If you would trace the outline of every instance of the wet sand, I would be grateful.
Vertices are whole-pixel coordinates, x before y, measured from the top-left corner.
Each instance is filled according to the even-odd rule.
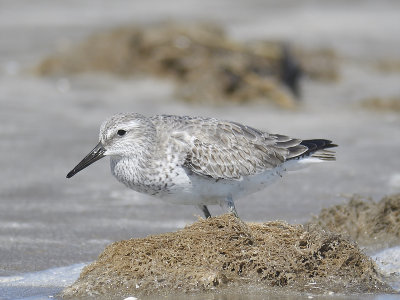
[[[357,193],[377,200],[388,194],[399,192],[400,160],[396,159],[400,145],[398,130],[400,122],[399,112],[363,109],[361,100],[374,98],[394,99],[400,95],[400,75],[396,69],[384,70],[376,67],[378,60],[398,61],[399,38],[396,28],[400,27],[396,12],[400,9],[397,1],[370,2],[362,1],[321,2],[299,1],[279,4],[252,2],[232,5],[230,1],[216,3],[191,1],[184,3],[172,2],[167,5],[149,1],[139,4],[120,2],[98,4],[91,1],[78,1],[67,4],[42,1],[2,1],[0,24],[0,120],[1,153],[0,194],[0,275],[8,276],[95,260],[99,253],[111,242],[176,230],[194,222],[199,212],[193,207],[174,207],[128,190],[111,178],[107,161],[100,162],[70,181],[65,180],[66,173],[97,142],[98,128],[103,119],[118,111],[136,111],[144,114],[167,113],[212,116],[233,120],[267,130],[304,138],[327,137],[339,144],[336,162],[316,165],[302,171],[285,176],[280,183],[237,202],[237,208],[244,221],[284,220],[292,224],[305,222],[323,208],[346,202],[342,196]],[[91,33],[132,22],[147,23],[168,19],[202,19],[206,17],[226,28],[229,36],[240,41],[259,38],[288,40],[303,47],[331,47],[340,57],[340,81],[335,83],[317,82],[307,79],[303,81],[303,99],[297,111],[288,111],[260,103],[246,105],[228,104],[217,107],[188,104],[176,101],[172,82],[151,78],[121,78],[108,74],[86,74],[58,77],[38,77],[28,70],[53,52],[85,39]],[[210,207],[214,214],[221,214],[219,208]]]

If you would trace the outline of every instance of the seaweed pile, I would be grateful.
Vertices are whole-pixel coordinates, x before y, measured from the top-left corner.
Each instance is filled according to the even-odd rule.
[[[208,24],[192,24],[160,23],[146,26],[128,26],[118,28],[91,36],[80,44],[46,58],[36,67],[38,74],[62,76],[84,72],[107,72],[121,76],[142,75],[173,79],[176,83],[176,91],[177,97],[188,101],[204,103],[220,103],[224,101],[243,102],[258,100],[269,100],[284,108],[291,108],[295,106],[301,89],[300,80],[303,74],[315,79],[334,80],[338,77],[335,54],[328,50],[307,51],[299,49],[293,49],[283,42],[269,41],[239,42],[230,39],[219,26]]]
[[[321,230],[311,225],[307,230],[301,225],[294,226],[278,221],[259,224],[245,224],[230,214],[221,216],[199,221],[176,232],[117,242],[108,246],[95,262],[85,267],[79,278],[74,284],[63,291],[63,298],[90,297],[98,298],[106,295],[125,296],[163,295],[217,291],[227,288],[244,288],[255,287],[259,290],[277,287],[286,287],[293,291],[320,293],[344,292],[349,293],[370,292],[383,293],[393,291],[381,279],[372,260],[362,252],[354,242],[338,234]]]
[[[395,112],[400,113],[400,97],[391,97],[387,98],[379,97],[373,97],[371,98],[363,99],[361,102],[361,106],[370,110],[376,111],[389,112]]]
[[[319,215],[314,217],[310,220],[309,224],[314,224],[321,229],[339,233],[350,237],[362,246],[366,246],[376,248],[384,248],[396,245],[400,245],[400,194],[395,194],[382,198],[379,202],[375,202],[370,199],[364,199],[359,196],[354,196],[346,203],[323,209]]]

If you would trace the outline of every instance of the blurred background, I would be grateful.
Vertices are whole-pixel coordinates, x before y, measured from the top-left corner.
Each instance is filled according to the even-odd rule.
[[[328,138],[339,144],[336,162],[320,164],[286,176],[278,183],[258,193],[239,200],[235,206],[244,221],[286,220],[290,223],[304,223],[323,208],[345,202],[346,196],[358,194],[375,199],[400,191],[400,2],[395,0],[374,1],[370,0],[317,1],[305,0],[266,1],[254,0],[241,1],[177,0],[164,1],[24,0],[0,0],[0,275],[4,276],[91,261],[112,241],[175,230],[195,221],[202,212],[191,206],[173,206],[129,190],[116,181],[110,173],[108,161],[102,160],[69,180],[64,177],[97,143],[99,127],[105,118],[117,112],[136,112],[144,114],[179,114],[208,116],[237,121],[257,128],[301,138]],[[210,207],[213,214],[223,213],[219,207]]]

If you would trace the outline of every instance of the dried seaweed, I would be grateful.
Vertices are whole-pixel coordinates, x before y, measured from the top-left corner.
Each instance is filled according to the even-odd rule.
[[[400,97],[391,97],[385,98],[380,97],[376,97],[372,98],[368,98],[361,101],[361,106],[370,110],[378,111],[393,112],[400,113]]]
[[[262,41],[242,43],[231,40],[219,26],[207,24],[191,24],[162,23],[146,26],[128,26],[93,35],[79,45],[44,59],[35,70],[42,75],[66,75],[83,72],[108,72],[122,76],[138,75],[143,74],[165,78],[172,78],[177,84],[176,94],[179,98],[194,102],[221,103],[225,101],[242,102],[257,100],[268,100],[286,108],[293,108],[296,104],[296,98],[301,92],[300,79],[302,74],[315,78],[334,81],[337,77],[336,58],[332,51],[309,51],[294,49],[283,43]]]
[[[334,206],[330,208],[323,209],[320,214],[312,219],[309,223],[314,224],[322,229],[340,233],[349,236],[363,246],[374,246],[374,248],[383,248],[400,244],[400,193],[382,198],[379,202],[375,202],[370,199],[363,199],[359,196],[353,196],[347,203]]]
[[[120,296],[166,295],[170,294],[207,292],[222,290],[227,287],[243,287],[256,286],[266,289],[276,287],[286,287],[292,290],[319,293],[330,292],[391,292],[390,288],[382,282],[371,259],[361,252],[356,244],[338,234],[322,231],[312,226],[307,230],[301,225],[293,226],[283,222],[269,222],[261,224],[244,224],[232,215],[221,216],[199,221],[177,232],[155,235],[144,238],[117,242],[108,246],[95,262],[85,268],[77,282],[63,291],[64,298],[84,297],[98,297],[106,295]]]

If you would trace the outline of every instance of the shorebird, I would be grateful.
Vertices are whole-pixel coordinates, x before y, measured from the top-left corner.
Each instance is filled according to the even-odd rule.
[[[166,115],[158,115],[147,117],[137,113],[120,113],[109,118],[101,125],[98,144],[80,163],[67,174],[68,179],[96,161],[106,156],[110,157],[111,172],[118,180],[135,191],[155,196],[171,203],[197,205],[207,218],[212,217],[206,205],[220,205],[238,217],[233,199],[261,190],[282,176],[287,170],[296,169],[301,165],[308,162],[335,160],[334,152],[326,149],[338,146],[326,139],[317,139],[303,140],[279,134],[273,134],[231,121],[218,120],[214,118]]]

